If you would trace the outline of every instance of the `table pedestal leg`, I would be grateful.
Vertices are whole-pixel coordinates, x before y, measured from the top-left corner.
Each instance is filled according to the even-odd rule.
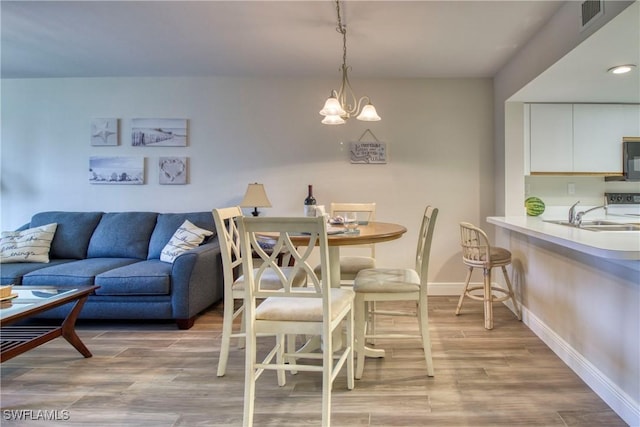
[[[340,287],[340,255],[339,246],[328,246],[329,259],[330,277],[330,282],[332,287],[336,288]]]

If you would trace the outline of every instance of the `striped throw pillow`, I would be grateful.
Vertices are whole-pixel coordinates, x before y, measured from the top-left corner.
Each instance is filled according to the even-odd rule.
[[[1,232],[0,243],[0,263],[36,262],[45,263],[49,263],[49,254],[51,243],[54,237],[57,226],[57,222],[45,225],[36,227],[20,231],[6,232]]]
[[[172,263],[177,256],[189,250],[199,246],[203,242],[206,237],[213,235],[213,232],[208,230],[199,228],[186,219],[183,224],[178,228],[170,240],[161,252],[160,259],[162,261]]]

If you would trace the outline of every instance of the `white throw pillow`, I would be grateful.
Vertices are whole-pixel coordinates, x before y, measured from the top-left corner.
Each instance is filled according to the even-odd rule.
[[[20,231],[8,232],[2,232],[0,239],[0,263],[33,262],[37,262],[48,263],[51,243],[54,237],[57,226],[57,222]]]
[[[161,252],[160,259],[162,261],[172,263],[177,256],[189,250],[199,246],[207,236],[211,236],[214,232],[197,227],[186,219],[183,224],[178,228],[170,240]]]

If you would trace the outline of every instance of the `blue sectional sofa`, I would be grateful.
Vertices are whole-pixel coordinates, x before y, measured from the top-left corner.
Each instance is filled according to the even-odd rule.
[[[26,286],[49,285],[84,285],[95,284],[101,286],[88,299],[79,318],[92,319],[174,319],[180,329],[188,329],[193,325],[196,315],[223,297],[223,279],[220,249],[211,212],[175,213],[133,212],[67,212],[54,211],[37,213],[21,230],[53,223],[58,223],[49,253],[50,263],[0,263],[0,283]],[[161,251],[186,219],[200,228],[214,232],[202,244],[179,255],[171,263],[160,261]],[[64,306],[46,313],[46,317],[64,317],[71,307]]]

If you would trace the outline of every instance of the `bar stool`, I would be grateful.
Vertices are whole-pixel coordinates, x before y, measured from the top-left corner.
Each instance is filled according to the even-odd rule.
[[[493,302],[499,302],[511,299],[513,303],[517,318],[521,321],[521,316],[506,268],[511,262],[511,252],[504,248],[491,246],[488,237],[484,231],[470,223],[461,222],[460,226],[463,263],[469,267],[464,289],[460,297],[455,314],[459,316],[465,296],[484,303],[484,325],[486,329],[493,329]],[[495,267],[501,267],[507,285],[507,289],[497,286],[493,286],[491,280],[491,270]],[[472,273],[474,268],[482,268],[484,278],[483,285],[469,286]],[[471,293],[477,290],[483,290],[481,295]],[[499,295],[494,295],[495,291]]]

